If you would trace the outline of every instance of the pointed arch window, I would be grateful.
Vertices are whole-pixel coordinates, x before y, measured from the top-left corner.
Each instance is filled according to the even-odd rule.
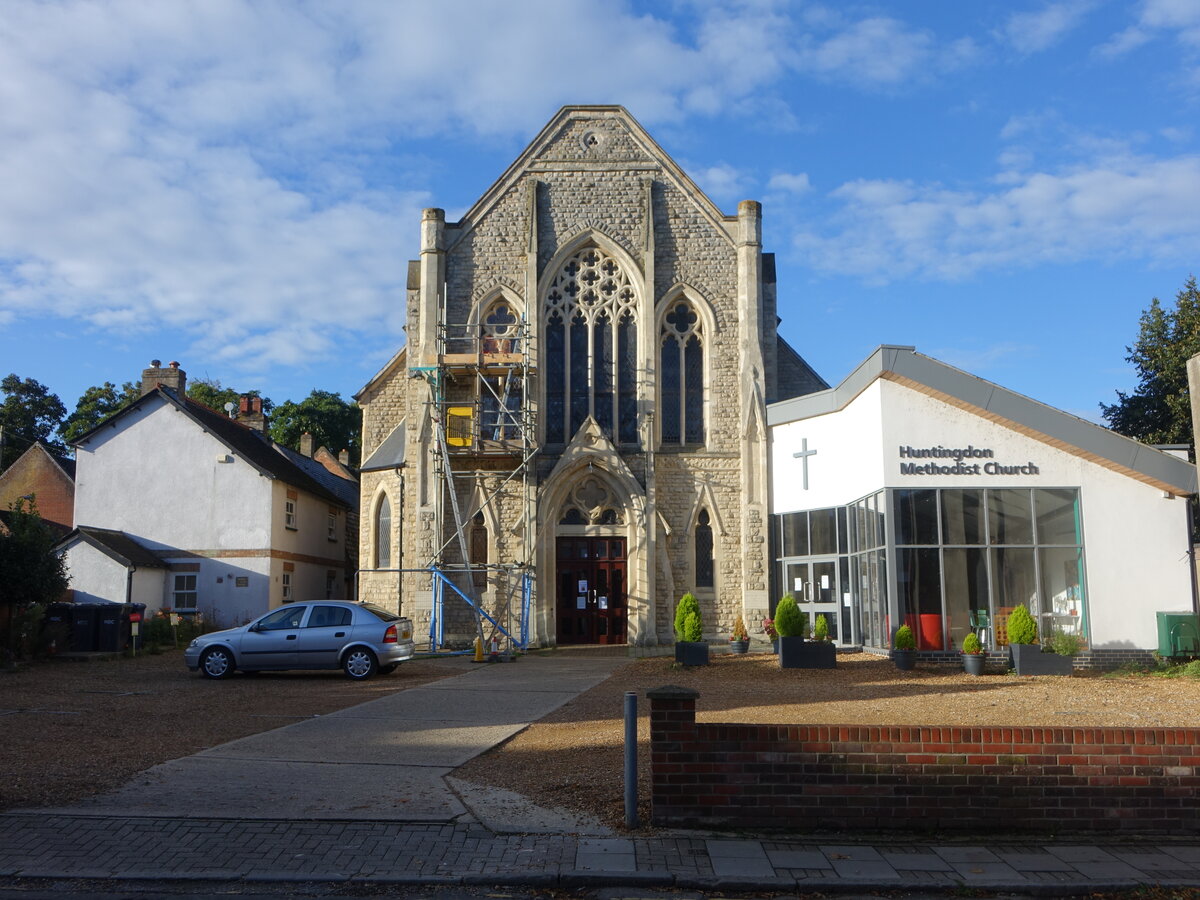
[[[392,564],[391,527],[392,522],[390,502],[386,494],[381,497],[377,510],[375,525],[375,568],[379,569],[390,568]]]
[[[477,591],[486,590],[488,581],[489,543],[489,537],[483,512],[479,511],[473,516],[469,534],[469,552],[474,586]]]
[[[665,445],[701,445],[705,443],[704,396],[703,332],[698,315],[690,302],[682,299],[671,304],[664,318],[660,336],[660,396],[661,441]]]
[[[550,284],[545,306],[546,442],[552,444],[566,443],[578,430],[589,414],[616,444],[636,444],[638,439],[636,389],[637,295],[631,279],[617,260],[591,245],[566,260]]]
[[[708,511],[703,509],[699,514],[694,531],[695,561],[695,578],[696,586],[700,588],[712,588],[714,584],[713,532]]]

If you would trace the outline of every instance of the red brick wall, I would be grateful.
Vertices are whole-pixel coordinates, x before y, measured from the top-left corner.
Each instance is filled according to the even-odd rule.
[[[69,530],[73,525],[74,499],[74,483],[41,447],[32,447],[0,475],[0,509],[8,509],[14,501],[29,494],[35,494],[38,512],[44,520],[57,523]]]
[[[1045,830],[1195,833],[1200,831],[1200,729],[1052,728],[696,724],[696,692],[681,688],[651,690],[652,820],[661,825],[773,827],[810,830],[825,829],[979,831]]]

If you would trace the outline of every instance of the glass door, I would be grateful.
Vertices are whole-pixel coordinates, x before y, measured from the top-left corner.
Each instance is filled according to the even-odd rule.
[[[788,590],[794,596],[801,611],[806,613],[810,635],[815,627],[818,616],[825,616],[830,640],[840,644],[848,644],[853,638],[843,626],[841,613],[842,579],[838,556],[822,559],[811,559],[799,562],[786,563],[786,582]]]

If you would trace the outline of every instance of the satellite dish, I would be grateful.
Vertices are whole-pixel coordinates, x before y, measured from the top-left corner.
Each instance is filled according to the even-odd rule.
[[[233,418],[234,412],[238,405],[232,401],[228,401],[224,404],[224,408],[230,418]]]

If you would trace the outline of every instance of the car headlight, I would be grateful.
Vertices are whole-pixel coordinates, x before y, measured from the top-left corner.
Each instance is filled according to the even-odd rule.
[[[201,642],[200,642],[199,638],[195,638],[197,639],[193,639],[189,645],[189,649],[194,649],[199,647]]]

